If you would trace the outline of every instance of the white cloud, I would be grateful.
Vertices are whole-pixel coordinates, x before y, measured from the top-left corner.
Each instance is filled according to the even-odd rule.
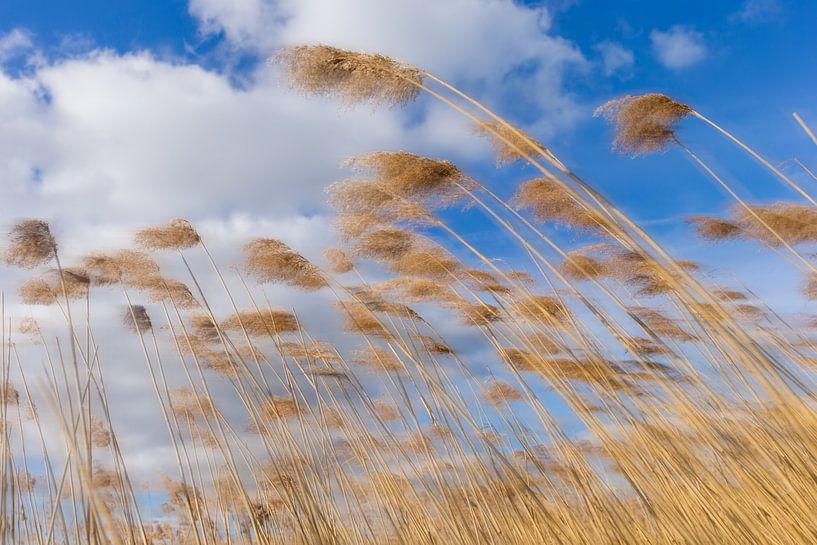
[[[634,63],[634,53],[617,42],[603,41],[596,46],[596,48],[602,56],[602,62],[605,75],[610,76],[617,73],[627,73],[632,67]]]
[[[13,57],[21,53],[28,51],[32,49],[32,37],[30,33],[20,28],[16,28],[3,35],[0,35],[0,63],[4,62]]]
[[[746,23],[762,23],[775,20],[781,17],[783,11],[783,7],[780,0],[746,0],[744,4],[740,10],[734,14],[733,18]]]
[[[650,35],[653,51],[659,62],[670,69],[682,69],[701,62],[707,56],[707,50],[704,40],[703,34],[691,28],[676,25],[665,31],[653,30]]]
[[[223,31],[233,45],[266,55],[283,45],[307,43],[325,43],[347,48],[380,52],[423,67],[446,79],[465,85],[469,90],[498,103],[512,95],[515,104],[544,120],[538,128],[550,134],[574,122],[578,112],[576,106],[563,89],[565,72],[572,68],[583,68],[587,61],[573,44],[552,34],[549,13],[545,7],[525,7],[509,0],[418,0],[410,2],[394,0],[283,0],[277,1],[265,0],[190,0],[190,10],[209,31]]]

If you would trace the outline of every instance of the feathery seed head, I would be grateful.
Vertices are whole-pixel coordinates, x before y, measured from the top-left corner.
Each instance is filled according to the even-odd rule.
[[[324,256],[328,264],[328,269],[332,272],[338,274],[344,274],[354,269],[354,264],[343,251],[337,248],[329,248],[324,251]]]
[[[140,305],[131,305],[126,308],[123,314],[123,321],[127,328],[136,333],[144,333],[152,329],[152,322],[144,306]]]
[[[336,96],[346,105],[369,103],[376,105],[400,106],[413,101],[419,94],[423,79],[421,71],[409,65],[381,55],[350,51],[324,45],[302,45],[282,49],[270,59],[271,63],[278,64],[283,68],[291,88],[309,94],[324,96]]]
[[[5,256],[5,260],[7,264],[23,268],[30,269],[45,264],[56,256],[57,246],[56,242],[50,231],[49,225],[45,220],[31,219],[19,222],[9,231],[10,243]]]
[[[579,203],[571,196],[554,180],[547,178],[536,178],[521,184],[511,202],[518,208],[530,210],[538,222],[551,222],[568,227],[597,233],[602,231],[609,223],[600,212],[583,203]]]
[[[496,154],[496,161],[498,166],[524,159],[522,152],[526,155],[533,157],[547,153],[547,148],[521,131],[496,121],[479,121],[474,128],[475,133],[489,138]]]
[[[176,218],[166,225],[152,227],[141,230],[135,235],[135,239],[138,244],[145,248],[155,250],[163,250],[172,249],[179,250],[191,247],[199,243],[200,239],[199,235],[187,220]]]
[[[680,121],[692,113],[692,109],[688,106],[677,102],[662,94],[652,93],[639,96],[627,96],[609,101],[596,110],[595,115],[604,117],[614,125],[616,136],[612,146],[625,154],[636,156],[659,151],[675,141],[674,127]]]
[[[265,238],[259,238],[245,245],[244,250],[246,256],[245,267],[248,272],[261,282],[278,282],[307,291],[317,290],[327,285],[326,280],[318,268],[301,255],[282,242],[277,240]]]
[[[275,309],[265,309],[267,310],[241,312],[230,316],[221,323],[221,328],[228,331],[244,331],[249,335],[255,337],[267,337],[283,333],[298,331],[298,322],[294,314],[283,310]]]

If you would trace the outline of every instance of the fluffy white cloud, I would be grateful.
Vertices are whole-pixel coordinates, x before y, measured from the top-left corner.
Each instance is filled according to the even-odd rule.
[[[190,10],[209,31],[223,31],[234,46],[269,54],[282,45],[306,43],[325,43],[341,47],[379,52],[423,67],[446,79],[465,85],[470,91],[495,103],[512,102],[518,105],[518,112],[542,119],[536,128],[547,136],[573,122],[578,112],[575,104],[563,90],[565,72],[572,68],[583,69],[586,64],[584,57],[573,44],[552,34],[549,12],[545,7],[525,7],[509,0],[418,0],[410,2],[394,0],[349,0],[342,2],[331,0],[190,0]]]
[[[650,35],[653,51],[659,62],[670,69],[682,69],[698,63],[706,57],[707,51],[703,34],[691,28],[680,26],[674,26],[665,31],[653,30]]]
[[[601,55],[602,59],[602,64],[605,75],[609,76],[618,73],[626,73],[631,69],[634,63],[634,53],[617,42],[603,41],[595,47]]]

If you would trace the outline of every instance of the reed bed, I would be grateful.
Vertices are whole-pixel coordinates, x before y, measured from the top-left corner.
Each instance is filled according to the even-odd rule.
[[[315,263],[280,240],[261,237],[246,242],[239,266],[227,268],[217,262],[193,224],[181,219],[135,232],[133,248],[87,255],[76,264],[63,264],[57,238],[45,220],[26,220],[11,228],[5,258],[7,265],[34,271],[17,294],[25,304],[49,307],[49,325],[2,311],[0,543],[49,545],[396,544],[784,544],[817,542],[817,424],[814,323],[779,314],[738,283],[717,282],[698,264],[675,258],[642,228],[538,142],[468,95],[433,74],[387,57],[318,45],[285,48],[272,59],[296,92],[335,97],[342,104],[400,107],[420,98],[439,101],[460,113],[495,150],[497,166],[524,162],[513,196],[506,199],[450,161],[390,150],[354,157],[344,165],[351,176],[326,186],[340,244]],[[614,127],[614,148],[635,156],[677,146],[736,202],[723,217],[692,216],[689,233],[714,244],[739,240],[785,257],[802,279],[802,297],[817,298],[817,274],[808,251],[817,240],[817,204],[790,177],[701,113],[662,94],[617,98],[597,110]],[[154,480],[151,499],[131,474],[105,383],[108,352],[95,336],[98,293],[120,296],[121,344],[137,349],[162,420],[152,425],[162,432],[175,471]],[[752,204],[678,138],[675,125],[699,120],[736,144],[797,194],[797,201]],[[313,328],[297,308],[276,308],[266,295],[268,283],[311,294],[344,330],[336,335]],[[458,229],[457,213],[478,219],[521,255],[514,268]],[[187,276],[172,279],[158,263],[177,260]],[[571,244],[553,235],[556,230],[571,232]],[[28,363],[38,353],[42,372]]]

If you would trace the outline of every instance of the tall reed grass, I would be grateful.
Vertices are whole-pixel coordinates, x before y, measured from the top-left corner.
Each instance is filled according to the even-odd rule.
[[[793,323],[736,283],[719,284],[696,263],[676,259],[629,216],[576,174],[550,150],[471,97],[428,71],[385,57],[319,45],[285,48],[273,59],[296,92],[336,97],[341,104],[400,107],[423,96],[442,102],[473,124],[475,137],[489,137],[499,166],[522,161],[530,174],[507,200],[447,160],[387,150],[349,159],[351,177],[327,185],[340,247],[327,248],[322,263],[312,262],[280,240],[259,238],[245,242],[242,266],[224,270],[193,225],[182,219],[136,232],[132,249],[88,255],[76,265],[62,264],[60,247],[47,222],[27,219],[10,230],[6,264],[38,271],[18,289],[24,303],[48,306],[65,327],[49,331],[32,319],[2,315],[0,538],[2,544],[441,544],[777,544],[817,542],[817,418],[813,324]],[[808,247],[817,241],[817,205],[803,188],[733,135],[694,109],[662,94],[616,99],[597,110],[614,126],[616,149],[635,156],[677,146],[736,202],[727,217],[690,217],[695,233],[714,243],[740,238],[784,256],[803,279],[803,297],[817,297],[817,276]],[[160,514],[129,471],[105,381],[107,351],[95,339],[93,293],[121,291],[121,345],[138,346],[176,472],[161,478]],[[745,151],[799,196],[798,201],[753,205],[677,137],[675,126],[684,119],[701,121]],[[271,282],[331,300],[346,333],[337,338],[308,326],[309,316],[271,305],[262,286]],[[522,265],[512,268],[458,227],[457,213],[477,217],[519,252]],[[186,278],[169,278],[156,261],[159,253],[182,264]],[[472,346],[462,350],[445,334],[464,330]],[[40,351],[44,371],[36,374],[23,356]],[[553,225],[573,233],[569,247],[553,234]]]

